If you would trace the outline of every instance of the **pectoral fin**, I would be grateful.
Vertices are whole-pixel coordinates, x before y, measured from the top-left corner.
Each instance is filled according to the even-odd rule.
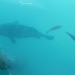
[[[16,42],[16,41],[13,37],[9,37],[13,44],[17,43]]]

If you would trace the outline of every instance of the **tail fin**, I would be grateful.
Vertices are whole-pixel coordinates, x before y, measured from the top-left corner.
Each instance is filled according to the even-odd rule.
[[[45,33],[47,34],[51,31],[53,30],[49,30]]]
[[[48,40],[53,40],[54,38],[54,36],[44,35],[42,36]]]
[[[20,1],[19,0],[20,6],[24,5],[24,3]]]

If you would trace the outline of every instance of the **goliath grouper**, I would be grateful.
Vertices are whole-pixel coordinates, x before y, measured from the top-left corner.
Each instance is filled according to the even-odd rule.
[[[38,38],[38,39],[42,37],[43,37],[49,40],[53,40],[54,38],[54,36],[51,36],[43,34],[36,29],[32,27],[27,26],[20,24],[16,21],[13,23],[7,23],[0,25],[0,35],[5,36],[9,38],[10,38],[10,39],[14,45],[15,41],[16,42],[15,38],[27,38],[31,37],[34,38]]]

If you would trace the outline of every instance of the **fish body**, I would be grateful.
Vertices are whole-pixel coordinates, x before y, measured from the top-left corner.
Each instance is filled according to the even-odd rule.
[[[54,36],[51,36],[43,34],[36,29],[32,27],[27,26],[20,24],[16,21],[17,22],[12,23],[8,23],[0,25],[0,35],[5,36],[9,38],[10,38],[10,39],[14,45],[15,41],[16,42],[15,38],[30,38],[30,37],[34,38],[38,38],[38,39],[42,37],[43,37],[49,40],[53,40],[54,38]]]
[[[72,38],[75,42],[75,36],[72,34],[68,32],[65,32]]]
[[[47,35],[50,31],[53,31],[61,28],[63,26],[60,25],[58,25],[51,28],[51,29],[47,31]]]

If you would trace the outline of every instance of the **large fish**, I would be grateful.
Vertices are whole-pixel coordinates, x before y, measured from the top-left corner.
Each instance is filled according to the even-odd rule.
[[[75,36],[72,34],[68,32],[65,32],[72,38],[75,42]]]
[[[58,25],[51,28],[51,29],[47,31],[47,34],[51,31],[59,29],[63,26],[60,25]]]
[[[4,36],[9,37],[13,44],[16,42],[15,38],[27,38],[31,37],[34,38],[38,38],[38,39],[42,37],[43,37],[49,40],[53,40],[54,38],[54,36],[51,36],[40,33],[39,31],[32,27],[27,26],[20,24],[16,21],[17,22],[12,23],[8,23],[0,25],[0,35]]]

